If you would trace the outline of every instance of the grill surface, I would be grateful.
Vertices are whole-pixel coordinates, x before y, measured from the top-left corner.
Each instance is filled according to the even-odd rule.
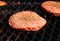
[[[38,1],[40,0],[36,1],[34,1],[30,0],[32,1],[26,0],[28,1],[24,0],[26,1],[22,0],[20,0],[21,2],[21,4],[19,5],[13,5],[10,3],[14,1],[9,1],[11,0],[5,2],[9,3],[8,4],[8,5],[4,7],[0,7],[0,41],[4,40],[2,41],[6,40],[7,41],[60,41],[60,17],[57,17],[53,16],[41,8],[40,3],[44,1]],[[11,15],[19,11],[23,11],[21,10],[30,10],[35,12],[47,20],[47,24],[44,26],[45,27],[40,30],[35,32],[30,31],[32,32],[19,31],[10,27],[8,23],[8,20]]]

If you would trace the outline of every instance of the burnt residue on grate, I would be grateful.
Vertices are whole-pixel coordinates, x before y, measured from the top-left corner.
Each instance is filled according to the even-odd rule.
[[[0,7],[0,40],[2,41],[6,40],[7,41],[60,41],[60,17],[57,17],[53,16],[48,12],[47,12],[41,8],[40,3],[38,3],[43,1],[35,1],[33,2],[28,0],[28,2],[25,0],[26,1],[22,0],[21,1],[22,3],[19,5],[12,5],[9,3],[10,4],[4,7]],[[35,12],[41,16],[42,17],[46,19],[47,20],[47,24],[44,26],[45,27],[40,30],[35,32],[29,32],[21,31],[11,28],[8,23],[9,17],[15,13],[20,11],[24,11],[22,10],[30,10]],[[8,0],[7,2],[9,2]],[[23,2],[23,1],[24,1],[25,2]]]

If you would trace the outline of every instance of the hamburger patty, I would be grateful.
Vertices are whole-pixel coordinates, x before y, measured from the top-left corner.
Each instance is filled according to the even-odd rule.
[[[52,1],[48,1],[44,2],[41,4],[42,8],[43,8],[47,11],[56,16],[60,16],[60,2]]]
[[[43,27],[46,23],[47,21],[43,18],[34,12],[30,11],[23,11],[19,12],[13,15],[9,18],[9,25],[13,28],[25,31],[37,31]]]
[[[4,6],[8,4],[7,3],[3,1],[0,1],[0,6]]]

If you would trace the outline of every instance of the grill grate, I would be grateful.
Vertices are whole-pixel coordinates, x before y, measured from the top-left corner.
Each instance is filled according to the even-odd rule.
[[[24,0],[26,1],[22,0],[19,1],[23,2],[19,5],[12,5],[10,1],[11,0],[7,1],[9,5],[8,5],[4,7],[0,7],[0,41],[4,40],[2,41],[6,40],[7,41],[60,41],[60,17],[57,17],[53,16],[41,8],[40,3],[40,2],[44,2],[42,1],[38,1],[40,0],[32,2],[32,0],[31,1],[27,0],[29,1]],[[35,32],[31,32],[19,31],[14,29],[9,26],[8,21],[9,17],[13,14],[19,11],[23,11],[21,10],[29,10],[33,11],[37,13],[41,16],[47,20],[47,22],[46,26],[43,26],[45,27],[40,30]]]

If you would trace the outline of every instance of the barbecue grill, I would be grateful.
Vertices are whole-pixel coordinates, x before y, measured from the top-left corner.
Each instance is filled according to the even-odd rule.
[[[22,2],[21,3],[20,5],[14,4],[16,5],[12,5],[12,2],[16,2],[17,1],[15,0],[10,0],[5,1],[9,4],[6,5],[8,6],[0,7],[0,41],[5,41],[3,40],[10,41],[60,41],[60,17],[56,17],[50,14],[48,14],[50,13],[42,9],[43,8],[39,5],[43,2],[45,1],[40,0],[34,0],[36,1],[32,0],[16,0],[18,1]],[[30,10],[35,12],[41,16],[42,17],[46,19],[47,21],[47,23],[41,30],[33,32],[34,31],[28,31],[30,32],[25,31],[21,31],[11,28],[8,23],[9,17],[15,13],[20,11],[24,11],[22,10]]]

